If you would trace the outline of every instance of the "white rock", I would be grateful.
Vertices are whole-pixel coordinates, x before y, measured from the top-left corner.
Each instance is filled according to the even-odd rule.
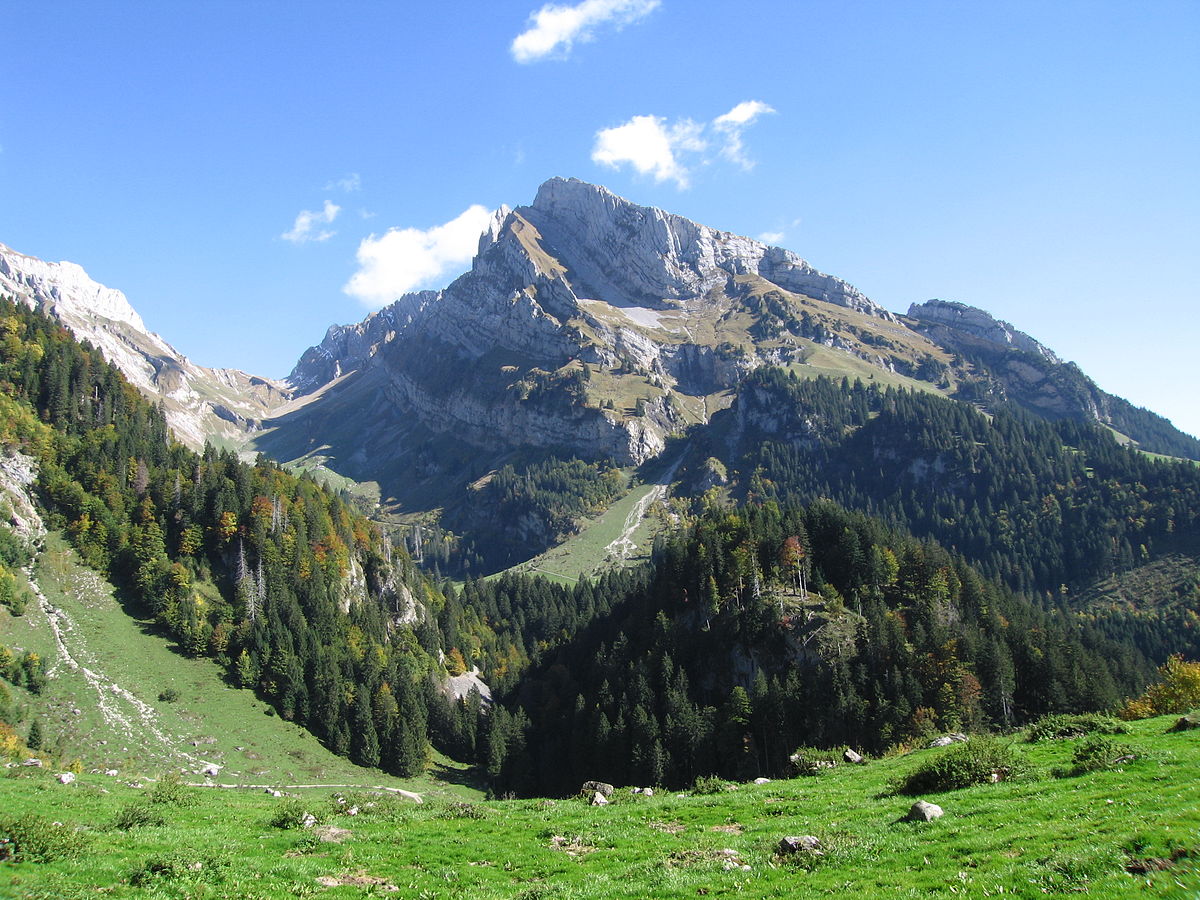
[[[62,784],[66,785],[71,784],[76,781],[76,775],[72,772],[64,772],[66,773],[61,773],[56,776],[57,780]]]

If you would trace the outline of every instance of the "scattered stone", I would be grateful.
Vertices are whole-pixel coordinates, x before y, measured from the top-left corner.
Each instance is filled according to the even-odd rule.
[[[635,795],[640,794],[644,790],[640,787],[633,787],[630,792]]]
[[[348,829],[343,828],[331,825],[326,825],[317,827],[313,829],[313,834],[318,837],[320,841],[331,843],[342,843],[346,840],[352,837],[352,832]]]
[[[389,883],[385,878],[367,875],[363,870],[355,874],[339,876],[320,876],[315,880],[323,886],[328,887],[348,886],[363,887],[375,887],[385,892],[396,892],[400,890],[396,885]]]
[[[825,855],[820,839],[811,835],[803,835],[801,836],[786,836],[781,839],[778,845],[778,852],[783,855],[787,855],[801,852],[816,855]]]
[[[345,813],[349,816],[356,816],[359,814],[360,810],[358,806],[354,806],[349,808]]]
[[[865,760],[863,756],[851,748],[847,748],[843,754],[843,759],[848,763],[858,765],[864,764]]]
[[[599,806],[609,805],[610,802],[604,794],[599,791],[595,791],[590,801],[590,805]]]
[[[56,777],[59,783],[66,785],[72,784],[76,779],[76,775],[72,772],[65,772],[57,775]]]
[[[644,788],[642,794],[643,796],[648,797],[654,797],[654,792],[652,788]]]
[[[302,817],[300,821],[301,828],[313,828],[316,824],[316,819],[314,815],[306,812]]]
[[[108,769],[104,771],[104,775],[108,777],[116,777],[120,774],[117,769]]]
[[[713,832],[718,832],[730,834],[742,834],[744,830],[740,824],[734,823],[731,824],[711,826],[709,830]]]
[[[729,848],[724,848],[721,852],[721,856],[723,857],[722,866],[727,871],[735,869],[740,869],[744,871],[750,871],[751,867],[742,860],[736,850]]]
[[[906,817],[906,821],[924,822],[928,822],[943,816],[944,812],[940,806],[922,800],[914,803]]]
[[[771,779],[764,777],[759,777],[755,778],[753,783],[756,785],[762,785],[770,783]]]
[[[553,835],[550,840],[550,849],[561,851],[572,857],[576,857],[594,852],[597,848],[582,842],[579,836],[569,838],[561,835]]]
[[[42,767],[43,764],[41,760],[37,758],[29,758],[24,761],[23,765],[27,767]]]
[[[209,777],[214,777],[220,774],[221,767],[215,764],[211,764],[202,769],[202,774]]]
[[[587,781],[581,786],[581,794],[600,793],[607,799],[612,796],[614,789],[613,785],[606,783],[595,781]]]

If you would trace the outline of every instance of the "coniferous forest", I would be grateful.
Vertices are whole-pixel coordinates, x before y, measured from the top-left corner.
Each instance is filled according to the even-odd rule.
[[[335,752],[400,775],[423,769],[431,745],[486,772],[492,791],[522,794],[571,792],[585,779],[678,786],[710,774],[733,778],[783,774],[796,747],[853,746],[874,753],[945,730],[1005,729],[1048,713],[1110,709],[1137,692],[1168,653],[1197,646],[1196,621],[1174,610],[1159,619],[1083,618],[1070,608],[1071,589],[1194,538],[1200,514],[1200,469],[1140,456],[1089,424],[1042,421],[1004,406],[983,413],[967,404],[905,391],[756,371],[722,427],[733,498],[705,494],[657,539],[650,563],[563,585],[525,574],[438,584],[377,526],[309,476],[298,477],[263,457],[250,464],[211,446],[197,454],[172,439],[162,416],[99,353],[41,315],[5,301],[0,307],[0,440],[37,461],[39,498],[83,559],[121,588],[130,612],[151,617],[182,652],[220,660],[232,684],[253,689],[283,717],[305,726]],[[617,487],[611,466],[569,462],[502,470],[489,489],[511,510],[535,504],[571,515],[557,495],[579,481],[590,486],[579,508],[604,502]],[[477,667],[497,701],[446,696],[444,677]]]

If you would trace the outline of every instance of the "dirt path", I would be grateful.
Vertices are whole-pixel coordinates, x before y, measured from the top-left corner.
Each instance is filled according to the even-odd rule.
[[[685,447],[670,466],[637,502],[627,515],[620,535],[605,547],[606,557],[625,559],[638,550],[633,538],[633,534],[653,504],[665,498],[672,480],[689,448]]]
[[[420,794],[402,789],[380,785],[374,786],[347,784],[308,784],[278,785],[204,782],[205,783],[189,783],[189,786],[226,789],[273,790],[320,789],[354,790],[361,791],[374,791],[392,793],[405,797],[419,804],[423,803],[423,799]]]

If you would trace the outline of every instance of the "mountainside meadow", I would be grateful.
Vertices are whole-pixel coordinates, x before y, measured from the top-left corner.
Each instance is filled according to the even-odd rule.
[[[971,742],[810,770],[818,774],[759,784],[706,780],[683,792],[615,790],[609,805],[591,806],[591,794],[568,799],[494,800],[427,798],[424,803],[378,791],[284,790],[279,797],[257,790],[193,787],[168,776],[131,783],[86,772],[66,785],[51,770],[22,766],[7,771],[0,833],[0,895],[28,900],[94,897],[241,898],[396,896],[428,898],[745,897],[870,896],[874,897],[1082,895],[1105,898],[1134,896],[1195,897],[1200,889],[1200,795],[1194,785],[1200,761],[1200,730],[1174,731],[1174,716],[1137,721],[1125,734],[1054,738],[1057,723],[990,743]],[[999,757],[1007,760],[997,781],[948,790],[966,761]],[[905,820],[917,797],[940,805],[945,815],[925,823]],[[813,838],[793,853],[780,850],[784,837]]]

